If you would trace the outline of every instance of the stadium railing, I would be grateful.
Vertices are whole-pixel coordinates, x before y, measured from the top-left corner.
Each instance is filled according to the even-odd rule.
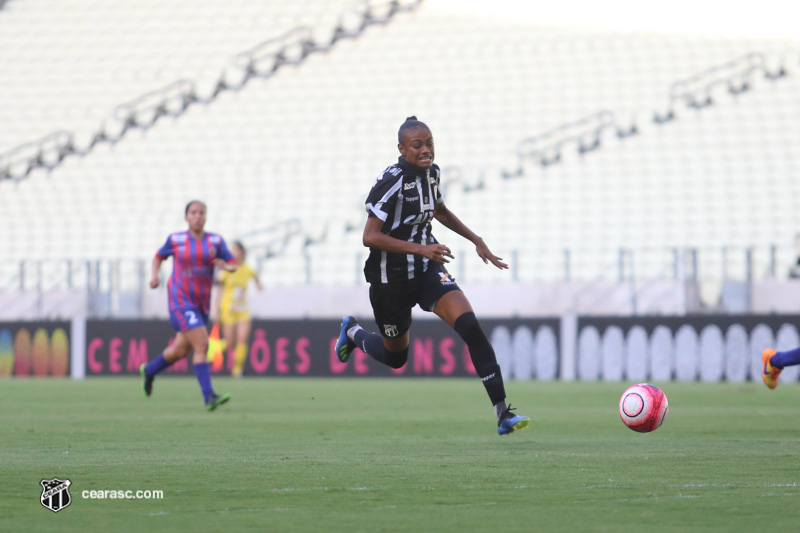
[[[305,26],[297,27],[234,56],[228,68],[221,72],[208,95],[202,96],[199,82],[186,79],[179,80],[118,106],[84,146],[80,146],[75,134],[69,131],[59,131],[16,147],[0,155],[0,179],[23,179],[37,168],[54,169],[69,155],[86,156],[100,142],[117,143],[132,128],[146,129],[154,125],[161,116],[177,116],[185,112],[188,107],[197,103],[208,104],[224,91],[240,91],[250,79],[271,77],[282,66],[299,64],[311,53],[327,51],[340,40],[356,38],[370,26],[388,24],[397,13],[414,9],[424,0],[364,0],[362,9],[358,14],[354,27],[346,27],[343,22],[349,14],[344,13],[329,42],[316,42],[312,28]]]
[[[522,176],[532,161],[544,168],[560,162],[566,145],[575,145],[580,156],[601,148],[603,132],[612,128],[616,136],[621,139],[637,134],[641,128],[635,122],[623,121],[612,111],[603,110],[576,121],[571,121],[520,141],[517,150],[519,163],[518,168],[503,172],[503,177],[507,179]],[[714,103],[711,94],[718,86],[726,86],[730,95],[737,96],[751,89],[753,78],[758,72],[766,79],[775,81],[787,75],[783,65],[770,69],[765,54],[752,53],[700,72],[690,77],[673,82],[669,88],[667,110],[662,112],[654,111],[651,120],[657,124],[665,124],[675,119],[681,104],[688,109],[701,109]]]
[[[610,294],[624,290],[628,296],[615,296],[621,303],[620,314],[646,314],[657,311],[640,302],[657,302],[660,293],[667,294],[675,290],[668,285],[675,284],[693,288],[683,307],[691,311],[749,311],[748,288],[761,280],[778,281],[786,278],[779,272],[776,246],[762,247],[723,247],[712,249],[654,248],[647,250],[619,249],[616,259],[592,270],[582,266],[576,269],[575,263],[584,260],[594,263],[596,256],[580,257],[566,249],[563,257],[563,276],[557,279],[520,278],[518,261],[510,260],[512,284],[522,286],[540,283],[575,286],[571,303],[558,302],[558,307],[578,309],[585,313],[607,308]],[[0,316],[8,319],[18,316],[67,316],[75,306],[66,301],[77,296],[85,299],[84,309],[91,317],[142,317],[145,313],[145,294],[149,294],[149,261],[142,259],[117,259],[82,260],[28,260],[11,263],[4,268],[4,279],[0,278]],[[253,264],[269,286],[270,274],[267,264],[270,254],[279,255],[289,242],[301,235],[299,222],[295,221],[274,227],[274,232],[248,235],[249,242],[254,242],[253,249],[261,252]],[[296,273],[295,283],[284,287],[315,287],[324,293],[326,285],[313,280],[311,264]],[[657,276],[643,276],[637,273],[641,264],[648,261],[658,263],[660,270]],[[353,261],[350,288],[361,289],[361,262]],[[465,271],[454,271],[461,284],[475,283]],[[755,258],[759,255],[767,257],[767,268],[757,271]],[[314,262],[313,256],[305,253],[304,262]],[[702,290],[713,291],[701,302]],[[162,280],[168,275],[168,267],[163,267]],[[576,272],[596,272],[587,277]]]

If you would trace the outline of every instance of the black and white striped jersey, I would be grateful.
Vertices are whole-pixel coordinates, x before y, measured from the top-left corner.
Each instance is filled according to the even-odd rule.
[[[423,169],[412,165],[400,157],[397,163],[387,168],[376,180],[366,200],[366,209],[369,215],[377,217],[383,221],[382,232],[395,238],[424,245],[437,243],[431,232],[431,223],[435,210],[443,201],[439,188],[440,168],[435,164],[429,169]],[[365,264],[364,273],[368,283],[390,283],[410,280],[415,278],[415,273],[424,272],[428,267],[429,259],[417,255],[392,253],[370,247],[370,254]]]

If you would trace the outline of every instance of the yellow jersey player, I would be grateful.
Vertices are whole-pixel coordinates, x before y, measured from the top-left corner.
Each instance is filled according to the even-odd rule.
[[[232,370],[232,375],[237,378],[242,376],[248,352],[252,320],[248,305],[247,297],[249,281],[253,279],[259,291],[263,289],[256,271],[251,267],[244,263],[246,252],[242,243],[238,241],[232,244],[232,252],[239,266],[235,272],[220,272],[216,280],[222,288],[219,309],[219,319],[222,326],[222,333],[225,344],[228,348],[234,350],[234,364]]]

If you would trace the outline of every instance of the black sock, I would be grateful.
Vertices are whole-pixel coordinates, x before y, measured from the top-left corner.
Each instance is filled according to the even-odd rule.
[[[477,373],[484,385],[493,406],[506,399],[501,369],[497,363],[495,353],[490,343],[473,312],[463,314],[456,319],[454,326],[455,330],[467,344],[473,364]]]
[[[394,369],[398,369],[404,366],[407,360],[408,346],[405,350],[398,352],[393,352],[386,349],[381,336],[375,333],[369,333],[362,329],[358,329],[353,336],[356,343],[362,350],[376,360]]]

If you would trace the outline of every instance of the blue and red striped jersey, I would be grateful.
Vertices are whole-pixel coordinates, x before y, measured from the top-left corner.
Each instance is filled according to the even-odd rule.
[[[195,239],[189,230],[170,234],[165,243],[157,252],[157,256],[164,260],[171,256],[173,257],[173,269],[167,287],[170,310],[196,306],[208,314],[210,306],[211,292],[213,283],[214,259],[220,258],[229,263],[235,263],[235,259],[221,236],[216,234],[207,232],[199,239]]]

